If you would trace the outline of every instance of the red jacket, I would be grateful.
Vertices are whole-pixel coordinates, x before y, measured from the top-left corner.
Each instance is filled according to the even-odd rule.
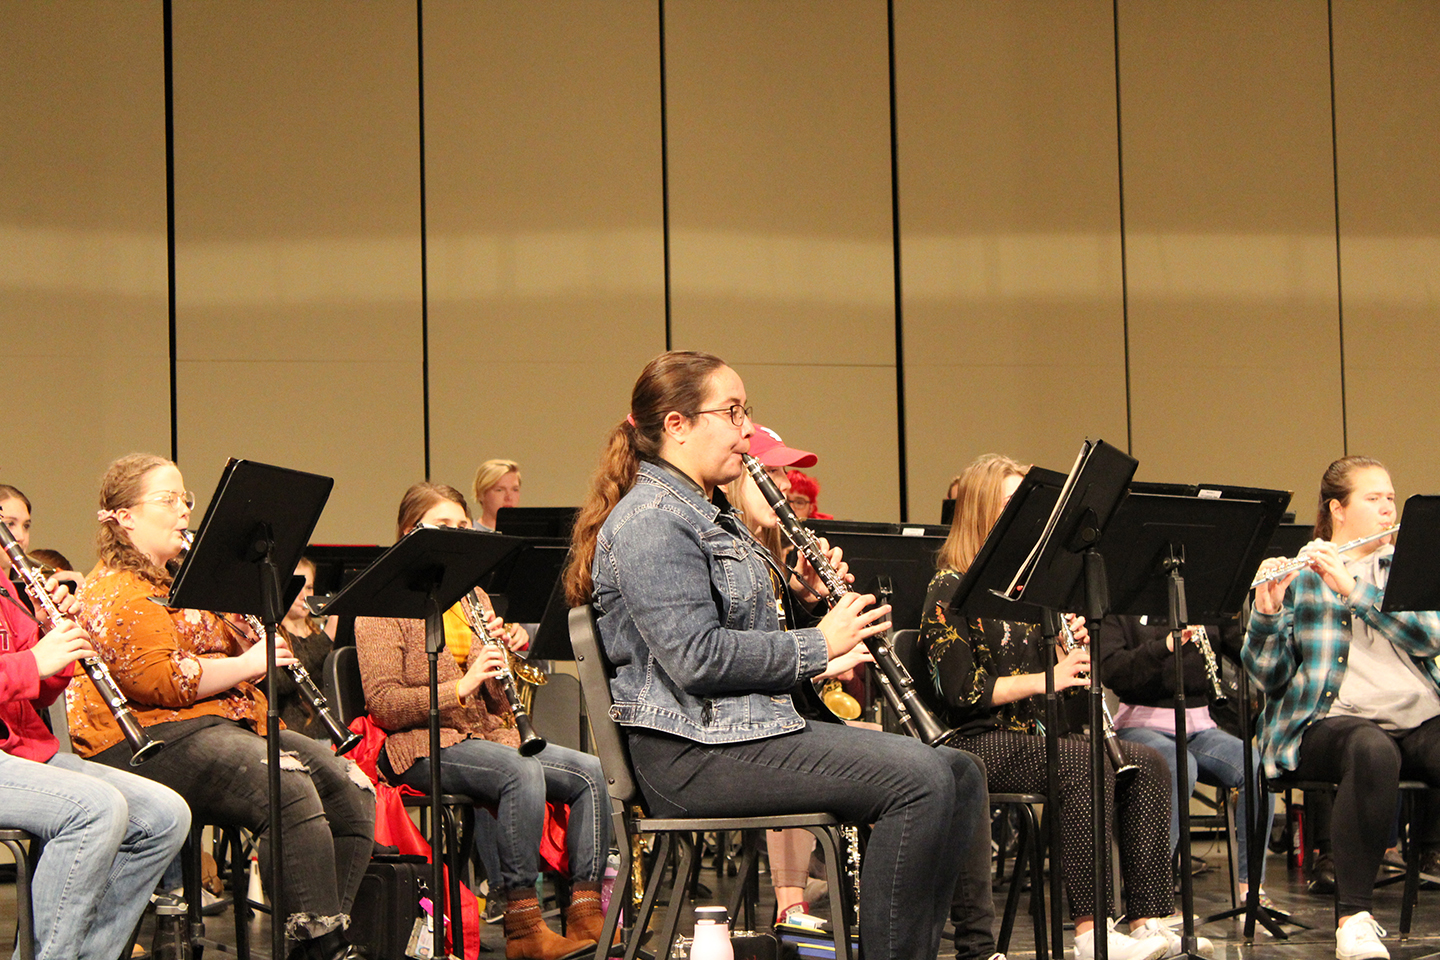
[[[0,719],[4,725],[0,749],[10,755],[39,762],[47,762],[58,750],[58,740],[43,721],[39,712],[48,708],[64,690],[75,670],[74,663],[50,678],[40,678],[35,658],[29,650],[40,638],[39,626],[9,594],[0,589]]]

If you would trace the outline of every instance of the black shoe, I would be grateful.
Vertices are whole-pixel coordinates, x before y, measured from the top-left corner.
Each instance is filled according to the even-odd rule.
[[[1310,893],[1320,895],[1328,895],[1333,894],[1336,888],[1336,878],[1333,858],[1329,852],[1320,852],[1315,859],[1310,874],[1310,878],[1307,888]]]
[[[1440,889],[1440,848],[1425,849],[1421,854],[1420,869],[1422,877],[1419,889],[1430,890]],[[1424,879],[1431,876],[1436,879]]]
[[[359,946],[349,943],[342,930],[337,929],[311,939],[300,941],[292,948],[287,956],[287,960],[368,960],[368,955]]]

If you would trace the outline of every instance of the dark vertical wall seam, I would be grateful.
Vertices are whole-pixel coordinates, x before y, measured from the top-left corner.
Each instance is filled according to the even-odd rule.
[[[428,274],[425,117],[423,0],[417,0],[417,67],[419,167],[420,263],[422,339],[422,396],[424,475],[427,481],[431,478],[430,372],[428,316]]]
[[[1342,439],[1342,454],[1349,456],[1345,348],[1345,334],[1343,312],[1343,297],[1339,182],[1338,171],[1338,120],[1336,110],[1333,9],[1333,2],[1327,2],[1327,17],[1331,116],[1332,126],[1332,180],[1334,200],[1337,294],[1336,299],[1339,359]]]
[[[894,10],[894,0],[887,1],[889,103],[893,265],[894,307],[894,343],[896,395],[899,514],[901,522],[908,522],[908,464],[905,393],[904,341],[900,214],[900,199],[898,165],[898,136]]]
[[[1133,406],[1128,308],[1128,268],[1127,261],[1122,120],[1121,73],[1118,0],[1112,0],[1112,11],[1114,46],[1115,100],[1117,143],[1117,171],[1120,260],[1122,287],[1122,332],[1124,348],[1124,367],[1126,422],[1126,449],[1131,456],[1135,456],[1132,412]]]
[[[173,46],[172,0],[164,0],[162,9],[163,25],[163,47],[165,130],[168,300],[168,348],[170,416],[170,459],[178,463],[177,338],[177,326],[175,201],[174,120]]]
[[[657,0],[658,14],[658,27],[662,184],[662,219],[664,298],[664,338],[666,351],[672,350],[672,312],[668,156],[668,115],[665,10],[665,0]]]

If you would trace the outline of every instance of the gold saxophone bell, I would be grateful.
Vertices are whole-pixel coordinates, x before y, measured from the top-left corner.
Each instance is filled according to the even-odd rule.
[[[548,684],[548,676],[542,668],[506,648],[507,660],[517,692],[527,711],[533,709],[534,688]]]
[[[825,706],[837,717],[844,720],[851,720],[858,719],[861,714],[861,706],[857,700],[843,689],[840,681],[834,677],[824,682],[820,693],[821,699]]]

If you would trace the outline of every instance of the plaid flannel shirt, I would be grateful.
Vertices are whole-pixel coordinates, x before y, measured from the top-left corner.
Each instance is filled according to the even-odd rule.
[[[1374,584],[1359,579],[1349,598],[1339,598],[1314,571],[1305,570],[1289,585],[1281,611],[1275,615],[1252,611],[1242,652],[1244,667],[1266,696],[1257,735],[1267,776],[1274,777],[1296,769],[1301,738],[1308,725],[1326,717],[1346,673],[1352,617],[1358,617],[1413,660],[1440,690],[1440,669],[1433,658],[1440,654],[1440,615],[1435,612],[1382,614],[1383,591]]]

